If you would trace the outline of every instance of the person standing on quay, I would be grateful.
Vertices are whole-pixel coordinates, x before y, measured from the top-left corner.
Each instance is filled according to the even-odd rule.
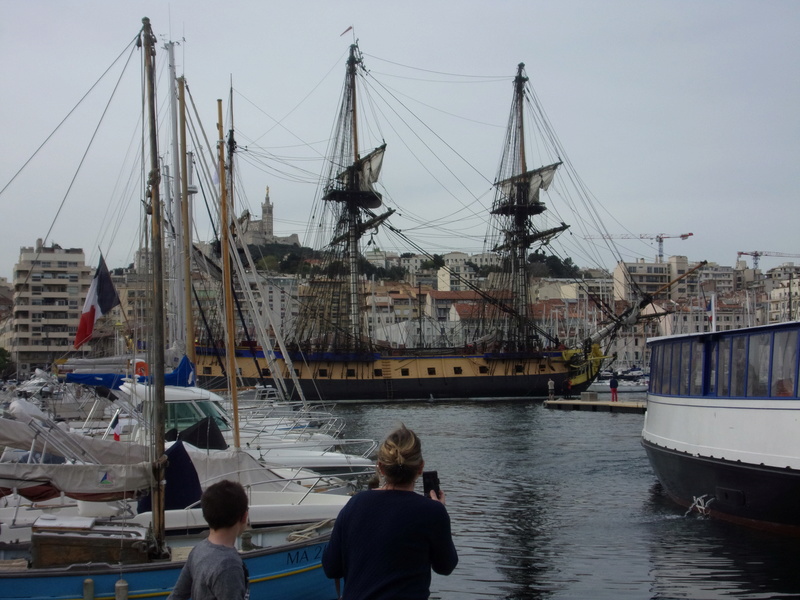
[[[432,491],[428,499],[414,491],[416,481],[422,473],[424,466],[419,438],[402,424],[386,438],[379,448],[377,467],[383,485],[376,489],[365,490],[352,497],[339,513],[330,540],[323,553],[322,564],[327,577],[338,580],[344,578],[342,598],[347,600],[408,598],[426,600],[430,595],[431,569],[440,575],[449,575],[457,565],[458,557],[452,538],[449,516],[445,507],[445,493]]]
[[[553,401],[554,399],[555,383],[553,379],[549,378],[547,383],[548,387],[548,399],[549,401]]]
[[[619,383],[615,375],[612,376],[609,382],[609,386],[611,393],[611,402],[618,402],[618,387]]]

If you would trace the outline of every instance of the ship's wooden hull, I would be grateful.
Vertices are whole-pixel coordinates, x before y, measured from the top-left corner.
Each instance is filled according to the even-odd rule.
[[[599,372],[601,358],[585,361],[580,368],[569,361],[570,352],[553,351],[522,356],[472,355],[403,356],[381,355],[369,360],[343,360],[325,359],[302,362],[297,360],[292,363],[297,379],[307,399],[342,402],[353,401],[399,401],[403,400],[545,398],[548,394],[548,381],[553,378],[556,394],[563,395],[568,378],[571,383],[570,393],[577,394],[586,389]],[[237,362],[241,371],[240,382],[245,385],[274,384],[273,375],[263,358],[258,359],[258,371],[253,358],[238,357]],[[198,364],[198,378],[203,387],[213,389],[224,386],[221,369],[204,357]],[[288,376],[285,363],[278,359],[278,366],[290,391],[294,392],[294,383]]]

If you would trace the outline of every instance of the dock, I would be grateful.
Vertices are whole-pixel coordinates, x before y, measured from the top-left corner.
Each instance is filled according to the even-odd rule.
[[[598,400],[596,392],[583,392],[580,398],[548,400],[544,401],[544,406],[548,408],[560,410],[576,410],[598,412],[611,412],[644,414],[646,410],[646,401],[627,401],[623,399],[613,403],[609,400]]]

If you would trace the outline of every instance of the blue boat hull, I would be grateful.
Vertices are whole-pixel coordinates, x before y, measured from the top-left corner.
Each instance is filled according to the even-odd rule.
[[[113,567],[108,565],[74,566],[68,569],[32,569],[0,572],[0,600],[83,600],[86,581],[91,580],[95,600],[114,600],[117,583],[124,580],[127,584],[129,599],[166,598],[171,591],[184,562],[166,562],[141,565],[125,565]],[[332,600],[337,598],[333,581],[326,578],[321,566],[321,556],[328,538],[316,543],[302,543],[249,552],[242,554],[250,574],[250,597],[254,600],[280,599],[285,600]]]

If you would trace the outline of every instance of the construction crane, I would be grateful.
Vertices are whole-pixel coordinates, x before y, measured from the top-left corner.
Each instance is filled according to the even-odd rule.
[[[656,263],[663,263],[663,240],[667,238],[679,238],[684,240],[694,235],[693,233],[675,234],[662,234],[611,234],[596,236],[586,236],[585,239],[652,239],[658,241],[658,253]]]
[[[761,256],[783,257],[794,258],[800,258],[800,254],[795,254],[765,251],[741,251],[737,253],[737,259],[744,255],[748,255],[753,257],[753,267],[756,271],[759,267],[759,260]]]

